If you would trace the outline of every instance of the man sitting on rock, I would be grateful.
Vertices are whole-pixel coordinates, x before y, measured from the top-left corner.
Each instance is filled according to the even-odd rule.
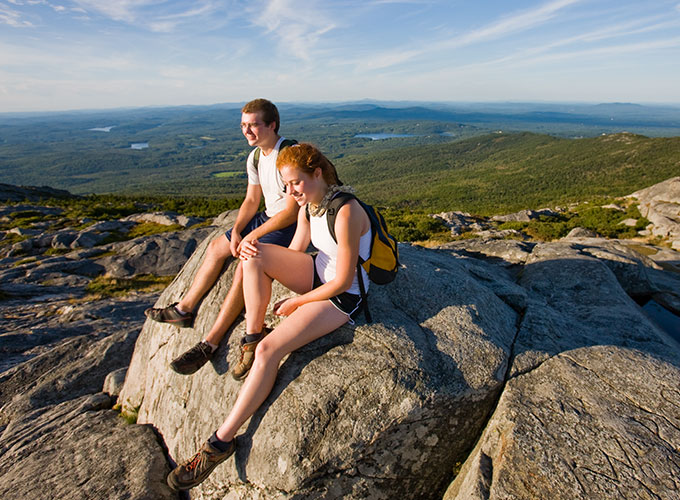
[[[245,199],[241,205],[234,226],[223,235],[210,242],[206,255],[188,291],[180,301],[163,308],[150,308],[145,311],[146,316],[155,321],[173,324],[180,327],[190,327],[193,323],[196,307],[218,278],[228,257],[238,257],[243,242],[257,240],[262,243],[271,243],[287,247],[295,234],[298,205],[292,197],[285,195],[285,186],[276,167],[276,161],[280,149],[294,143],[278,135],[280,120],[278,110],[274,104],[264,99],[255,99],[242,107],[241,129],[250,146],[256,146],[249,155],[247,161],[248,184]],[[210,359],[229,328],[244,308],[242,284],[242,267],[239,263],[232,284],[213,326],[203,340],[171,362],[171,368],[181,374],[193,374]],[[232,373],[235,379],[243,379],[249,370],[253,359],[251,350],[242,339],[242,353],[241,360]],[[263,195],[265,202],[265,212],[257,212]]]

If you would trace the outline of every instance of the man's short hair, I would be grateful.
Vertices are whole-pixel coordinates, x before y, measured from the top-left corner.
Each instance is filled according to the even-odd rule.
[[[280,123],[280,119],[278,109],[273,103],[266,99],[259,98],[251,101],[244,105],[242,109],[242,113],[261,113],[262,120],[268,125],[274,121],[276,124],[274,132],[278,134]]]

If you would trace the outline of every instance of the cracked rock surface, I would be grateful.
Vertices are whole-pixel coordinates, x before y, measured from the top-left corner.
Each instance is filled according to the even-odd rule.
[[[372,286],[370,300],[374,323],[347,325],[291,354],[282,364],[273,393],[239,435],[236,456],[217,468],[205,483],[192,490],[192,498],[360,498],[391,499],[406,491],[415,498],[439,498],[451,479],[454,463],[463,459],[476,440],[498,396],[507,369],[511,345],[516,333],[517,312],[469,274],[454,256],[414,247],[402,246],[400,278],[388,286]],[[244,323],[236,324],[227,346],[220,347],[212,361],[192,376],[177,375],[168,368],[170,360],[197,342],[216,315],[235,267],[233,263],[200,307],[194,328],[182,329],[148,321],[143,328],[119,400],[130,409],[139,407],[138,422],[154,424],[165,441],[172,457],[179,461],[189,457],[223,420],[235,400],[241,384],[233,380],[227,371],[237,359],[237,342],[244,332]],[[206,248],[203,244],[158,301],[159,306],[174,302],[188,285]],[[291,292],[277,285],[271,303]],[[269,315],[268,322],[274,325],[276,318]]]
[[[518,499],[542,498],[559,499],[678,499],[680,492],[680,367],[635,349],[602,345],[563,352],[529,373],[511,379],[506,386],[497,408],[479,443],[445,496],[445,500]]]
[[[672,498],[677,491],[675,464],[680,463],[675,409],[680,408],[678,344],[653,324],[629,295],[638,296],[680,290],[675,276],[659,279],[660,266],[615,241],[588,238],[536,244],[521,242],[460,242],[435,250],[401,245],[402,268],[394,284],[371,287],[372,324],[348,325],[290,355],[282,364],[273,394],[243,429],[235,457],[216,469],[205,483],[191,491],[194,499],[297,498],[393,498],[406,492],[413,498],[627,498],[616,495],[636,484],[655,498]],[[241,386],[228,375],[245,325],[238,323],[211,363],[192,376],[179,376],[167,368],[171,359],[193,345],[213,322],[235,268],[232,263],[201,305],[194,328],[183,329],[147,322],[143,329],[120,397],[126,407],[139,410],[139,422],[156,425],[176,461],[189,457],[225,418]],[[205,241],[159,300],[158,306],[176,301],[187,288],[205,250]],[[605,473],[604,465],[616,452],[613,442],[636,457],[629,469]],[[643,419],[638,407],[648,408],[656,429],[666,422],[660,439],[647,439],[634,418]],[[655,405],[631,402],[649,386]],[[272,303],[291,293],[275,285]],[[448,489],[458,463],[465,465]],[[271,326],[279,320],[270,314],[268,321]]]

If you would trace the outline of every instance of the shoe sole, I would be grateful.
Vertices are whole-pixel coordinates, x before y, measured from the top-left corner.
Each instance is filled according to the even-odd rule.
[[[155,322],[169,324],[173,326],[177,326],[181,328],[191,327],[193,323],[193,318],[189,319],[190,320],[185,319],[169,320],[157,319],[153,317],[145,312],[145,316]]]

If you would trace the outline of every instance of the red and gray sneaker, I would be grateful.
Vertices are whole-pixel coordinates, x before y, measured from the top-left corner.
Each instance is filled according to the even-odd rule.
[[[235,440],[232,440],[228,449],[223,452],[212,445],[209,440],[204,443],[199,451],[191,458],[187,461],[177,466],[167,477],[167,484],[174,490],[187,490],[196,486],[202,482],[208,477],[215,467],[228,458],[235,452]]]
[[[189,327],[192,325],[194,318],[193,312],[189,312],[184,314],[180,313],[175,307],[178,303],[176,302],[164,308],[149,308],[144,311],[144,314],[149,318],[157,322],[172,324],[181,327]]]

